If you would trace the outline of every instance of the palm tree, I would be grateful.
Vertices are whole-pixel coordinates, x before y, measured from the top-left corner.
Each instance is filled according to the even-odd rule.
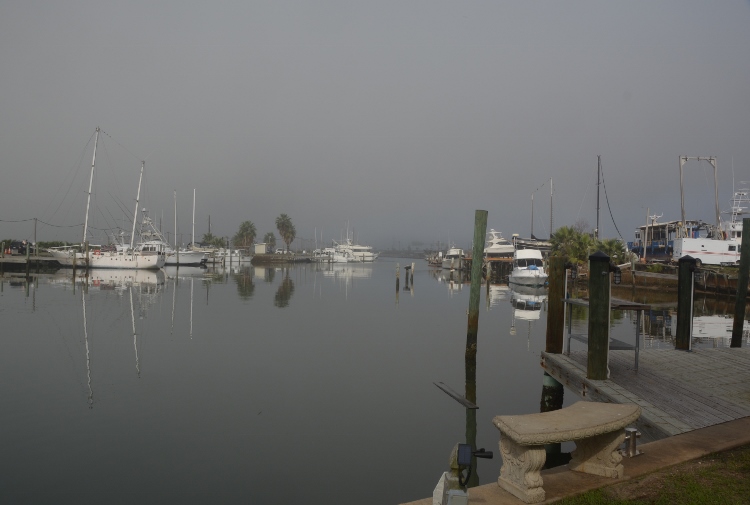
[[[597,245],[599,249],[610,257],[610,259],[616,263],[623,263],[626,259],[626,253],[624,244],[620,240],[612,238],[614,239],[605,239],[600,241]]]
[[[296,230],[289,216],[285,214],[281,214],[276,220],[276,225],[282,239],[286,245],[286,251],[289,252],[289,246],[296,236]]]
[[[270,249],[275,249],[276,245],[276,240],[275,236],[273,232],[269,232],[264,235],[263,242],[267,244]]]
[[[233,238],[233,242],[236,246],[240,246],[244,248],[249,248],[253,243],[257,234],[256,228],[253,222],[249,221],[244,221],[240,226],[238,231]]]
[[[573,228],[568,226],[564,226],[557,229],[552,235],[550,239],[551,245],[551,252],[556,255],[567,256],[571,261],[575,260],[576,245],[581,234],[580,232]]]

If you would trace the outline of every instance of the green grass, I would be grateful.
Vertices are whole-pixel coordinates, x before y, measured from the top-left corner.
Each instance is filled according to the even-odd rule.
[[[707,456],[703,458],[608,487],[558,501],[559,505],[638,505],[642,504],[659,505],[698,504],[717,505],[750,503],[750,445],[733,450]]]

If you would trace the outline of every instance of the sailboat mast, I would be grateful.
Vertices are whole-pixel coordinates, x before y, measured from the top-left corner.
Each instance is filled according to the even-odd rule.
[[[134,246],[135,227],[136,225],[137,217],[139,202],[140,192],[142,179],[145,163],[145,161],[142,161],[142,164],[139,179],[137,195],[132,228],[131,238],[130,245],[130,249],[132,250]]]
[[[600,203],[600,195],[599,191],[600,187],[601,162],[601,157],[602,156],[598,155],[597,180],[597,198],[596,229],[595,238],[598,239],[600,235],[599,223]]]
[[[89,212],[93,181],[95,163],[96,153],[100,129],[98,126],[96,129],[95,143],[92,161],[92,165],[91,169],[89,189],[88,192],[86,212],[84,226],[82,244],[86,242],[87,231]]]
[[[530,238],[534,238],[533,230],[534,220],[534,195],[532,192],[531,199],[531,234]]]
[[[177,235],[177,218],[176,195],[176,190],[174,190],[174,227],[175,253],[177,262],[179,265],[179,245]]]
[[[551,239],[551,237],[554,230],[553,227],[553,185],[552,178],[550,178],[550,231],[549,235]]]
[[[196,191],[194,187],[193,209],[192,222],[192,230],[191,243],[194,248],[195,245],[195,199]]]

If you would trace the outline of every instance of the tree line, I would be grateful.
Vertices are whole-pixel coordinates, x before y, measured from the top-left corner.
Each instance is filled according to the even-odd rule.
[[[232,247],[239,248],[249,249],[254,243],[257,236],[257,229],[255,225],[252,221],[247,220],[241,223],[237,232],[232,238]],[[282,213],[275,220],[276,227],[281,239],[286,245],[286,250],[288,253],[290,245],[296,237],[296,230],[290,217],[286,214]],[[218,247],[225,247],[224,238],[215,236],[209,232],[203,235],[202,244],[209,244]],[[263,241],[272,249],[276,247],[276,235],[272,232],[268,232],[263,236]]]

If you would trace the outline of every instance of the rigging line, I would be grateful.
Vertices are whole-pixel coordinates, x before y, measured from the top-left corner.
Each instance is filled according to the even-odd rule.
[[[592,184],[587,184],[589,185],[585,185],[586,189],[583,200],[582,199],[581,205],[579,209],[579,211],[576,217],[576,221],[578,221],[580,217],[580,215],[588,194],[588,192]],[[598,166],[597,169],[598,171]]]
[[[81,151],[78,164],[74,165],[75,169],[72,166],[69,170],[64,180],[70,177],[70,182],[67,189],[56,210],[52,214],[52,216],[56,215],[67,198],[68,195],[75,180],[75,174],[71,178],[71,173],[80,169],[83,158],[85,154],[95,135],[95,131],[89,139]],[[44,217],[47,211],[54,201],[54,197],[50,199],[47,205],[41,214]]]
[[[59,228],[70,228],[83,226],[83,223],[76,224],[72,225],[56,225],[40,220],[37,221],[48,226]]]
[[[602,169],[601,175],[602,179],[601,179],[603,187],[604,187],[605,194],[605,198],[613,224],[614,225],[617,232],[624,244],[625,241],[616,224],[614,219],[608,198],[606,187],[605,183],[604,185],[604,180],[603,171]]]
[[[8,220],[0,219],[0,222],[13,223],[17,223],[24,222],[33,221],[33,218],[29,219],[17,220]]]
[[[101,129],[101,133],[102,133],[111,139],[119,146],[124,149],[127,153],[134,157],[137,161],[141,161],[142,160],[131,151],[121,144],[109,134],[105,131]]]

